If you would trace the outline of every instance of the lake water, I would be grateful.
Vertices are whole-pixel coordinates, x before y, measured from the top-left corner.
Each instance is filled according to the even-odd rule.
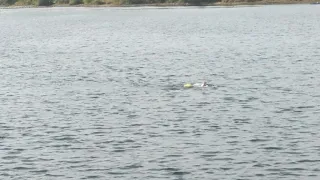
[[[31,179],[101,179],[142,180],[161,179],[184,180],[219,180],[232,179],[254,180],[258,179],[317,180],[320,176],[320,6],[308,5],[232,7],[228,8],[57,8],[19,9],[0,9],[0,180]],[[183,84],[188,82],[195,83],[208,81],[209,87],[184,89]]]

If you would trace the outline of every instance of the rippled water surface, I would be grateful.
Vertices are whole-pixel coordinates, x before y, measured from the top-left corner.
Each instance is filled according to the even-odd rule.
[[[193,180],[255,179],[316,180],[320,178],[320,6],[304,5],[265,6],[229,8],[58,8],[22,9],[0,9],[0,179],[78,179],[101,179],[141,180],[162,179]],[[210,87],[184,89],[183,84],[187,82],[197,83],[207,79]]]

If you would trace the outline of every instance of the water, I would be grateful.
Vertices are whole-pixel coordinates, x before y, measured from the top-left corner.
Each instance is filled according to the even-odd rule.
[[[184,180],[197,179],[257,179],[316,180],[320,178],[320,86],[318,78],[320,74],[320,7],[309,5],[289,5],[285,6],[264,6],[229,8],[54,8],[28,9],[0,9],[0,160],[0,179],[106,179],[139,180],[162,179]],[[187,82],[197,83],[206,80],[211,87],[205,88],[184,89],[183,84]]]

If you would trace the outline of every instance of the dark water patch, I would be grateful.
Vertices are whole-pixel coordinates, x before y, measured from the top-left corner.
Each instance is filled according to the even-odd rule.
[[[237,100],[233,97],[224,97],[223,99],[227,101],[230,101],[233,102]]]
[[[247,97],[247,98],[243,100],[239,99],[238,102],[242,103],[246,103],[251,102],[255,100],[258,100],[260,98],[252,97]]]
[[[133,119],[140,117],[139,115],[131,114],[126,116],[128,117],[126,118]]]
[[[1,158],[4,160],[11,160],[19,158],[19,156],[5,156]]]
[[[164,135],[156,133],[149,133],[149,137],[152,138],[163,137]]]
[[[185,134],[190,133],[184,130],[177,130],[176,132],[179,134]]]
[[[6,177],[13,176],[7,173],[1,173],[0,176]]]
[[[205,171],[206,174],[217,174],[213,171]]]
[[[280,147],[276,147],[270,146],[269,147],[265,147],[262,149],[269,150],[281,150],[284,148]]]
[[[287,177],[288,176],[300,177],[301,175],[296,173],[286,172],[280,172],[279,174]]]
[[[72,165],[68,164],[67,169],[82,169],[80,170],[88,168],[88,165],[84,164],[81,164],[75,163],[75,165]]]
[[[284,151],[281,153],[286,154],[299,155],[303,154],[302,153],[301,151]]]
[[[303,168],[283,168],[283,170],[292,171],[304,171],[307,169]]]
[[[99,172],[100,171],[105,171],[110,169],[106,168],[98,168],[100,169],[94,168],[87,168],[83,171],[88,172],[95,172],[95,171]]]
[[[127,143],[131,143],[136,142],[134,140],[130,139],[124,139],[126,140],[116,141],[119,145]]]
[[[19,166],[11,168],[14,170],[31,170],[36,168],[34,168],[26,167],[22,166]]]
[[[115,149],[111,152],[117,153],[121,153],[126,151],[126,149],[122,148],[117,148]]]
[[[272,165],[260,163],[257,163],[252,166],[254,167],[270,167]]]
[[[132,127],[143,127],[149,125],[149,124],[135,123],[129,125]]]
[[[299,163],[315,163],[320,162],[320,159],[305,159],[297,161]]]
[[[181,171],[176,171],[171,173],[173,174],[171,175],[176,175],[181,176],[189,174],[191,174],[191,172]]]
[[[61,163],[74,164],[86,163],[86,161],[82,160],[64,160],[62,161],[61,162]]]
[[[64,175],[52,174],[50,173],[51,174],[46,173],[48,174],[45,174],[45,176],[52,177],[64,177]]]
[[[55,159],[47,158],[37,158],[36,161],[41,161],[45,162],[49,161],[53,161]],[[31,159],[33,158],[29,158],[29,160]]]
[[[92,176],[87,176],[83,178],[80,179],[99,179],[103,178],[103,176],[91,175]]]
[[[281,169],[273,168],[267,168],[266,171],[277,172],[281,172],[282,170]]]
[[[122,170],[126,170],[135,169],[142,168],[143,166],[139,164],[133,164],[131,165],[126,166],[118,168]]]
[[[279,113],[292,112],[294,111],[294,108],[277,108],[280,110],[275,111],[275,113]]]
[[[205,126],[207,127],[206,130],[213,131],[220,130],[223,128],[221,126],[217,125],[208,125],[210,126]]]
[[[203,124],[209,123],[210,121],[206,119],[198,121],[198,123]],[[200,120],[200,117],[199,118]]]
[[[144,146],[140,145],[133,145],[128,147],[131,149],[135,149],[142,148]]]
[[[64,135],[62,136],[58,136],[52,138],[56,141],[71,141],[75,140],[74,135]]]
[[[234,168],[224,167],[220,167],[220,170],[224,171],[228,171],[233,169]]]
[[[231,158],[223,157],[219,157],[217,158],[213,158],[212,161],[225,161],[225,162],[229,161],[233,161],[235,159]]]
[[[41,173],[47,173],[49,171],[44,169],[42,170],[36,170],[30,171],[30,172],[38,174]]]
[[[239,141],[232,140],[230,141],[226,141],[226,143],[230,144],[235,145],[239,143]]]
[[[232,120],[234,121],[234,122],[238,124],[250,124],[251,119],[249,118],[236,118]]]
[[[129,173],[122,172],[110,171],[112,172],[108,172],[108,174],[113,175],[124,175]]]
[[[207,153],[205,154],[201,154],[201,157],[204,158],[210,158],[215,157],[220,153],[215,153],[209,154],[211,153]]]
[[[248,141],[253,142],[263,142],[270,141],[270,139],[265,139],[253,138],[255,139],[251,139]]]
[[[108,132],[100,131],[95,131],[89,134],[94,135],[103,135],[107,133]]]
[[[320,168],[316,168],[312,169],[312,171],[319,172],[320,172]]]
[[[295,108],[302,109],[310,109],[316,107],[314,106],[298,106]]]
[[[60,102],[58,101],[54,101],[46,99],[47,100],[43,100],[42,103],[49,104],[58,104]]]
[[[167,167],[166,168],[158,169],[162,171],[175,172],[179,171],[181,170],[177,168]]]
[[[6,126],[2,125],[1,128],[2,129],[7,131],[14,130],[14,127],[8,126]]]
[[[318,177],[320,175],[312,174],[310,175],[307,176],[309,177]]]

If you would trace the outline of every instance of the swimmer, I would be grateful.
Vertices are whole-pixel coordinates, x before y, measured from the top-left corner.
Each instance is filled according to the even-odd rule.
[[[202,83],[197,83],[193,84],[189,83],[184,84],[185,89],[186,88],[199,87],[207,87],[207,83],[205,81]]]

